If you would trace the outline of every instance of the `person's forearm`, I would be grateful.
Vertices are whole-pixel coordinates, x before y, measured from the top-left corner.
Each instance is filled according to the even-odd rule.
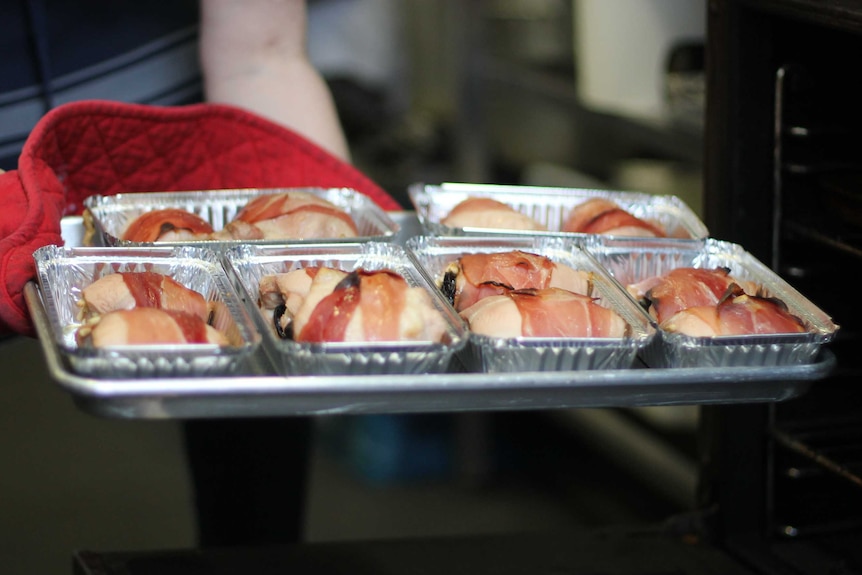
[[[235,105],[262,115],[294,130],[345,160],[349,160],[348,146],[328,86],[308,59],[306,51],[306,0],[201,0],[201,32],[200,47],[206,100]]]

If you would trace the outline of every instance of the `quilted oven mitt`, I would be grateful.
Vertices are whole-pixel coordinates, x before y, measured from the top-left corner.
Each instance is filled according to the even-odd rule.
[[[62,245],[60,222],[62,216],[82,213],[84,199],[93,194],[111,195],[116,193],[243,188],[297,187],[302,186],[351,188],[370,197],[384,210],[401,209],[394,199],[362,173],[296,133],[246,111],[226,105],[204,104],[176,107],[164,107],[95,100],[67,103],[48,112],[30,133],[19,158],[18,169],[0,175],[0,334],[16,333],[33,336],[34,331],[22,293],[26,283],[37,276],[32,252],[47,244]]]

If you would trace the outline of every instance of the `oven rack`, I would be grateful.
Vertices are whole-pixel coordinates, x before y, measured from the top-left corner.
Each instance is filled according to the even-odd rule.
[[[842,478],[858,488],[862,489],[862,422],[849,417],[842,421],[833,420],[820,422],[816,425],[792,431],[776,428],[770,430],[770,435],[776,443],[799,455],[814,466],[815,470],[798,468],[788,473],[799,478],[820,470]]]
[[[797,63],[789,63],[780,68],[776,78],[775,95],[776,101],[775,158],[778,169],[774,184],[775,212],[772,244],[775,252],[774,265],[786,256],[781,248],[781,236],[796,237],[816,244],[823,249],[834,251],[856,258],[862,258],[862,224],[862,200],[862,196],[855,198],[855,185],[829,183],[828,177],[862,174],[862,163],[858,159],[861,150],[858,136],[862,126],[846,117],[832,117],[830,111],[841,107],[833,105],[811,105],[809,99],[824,90],[808,68]],[[814,211],[803,203],[816,201],[824,206]]]
[[[783,495],[776,500],[774,528],[779,536],[795,538],[807,538],[862,529],[862,497],[862,426],[857,417],[847,416],[842,419],[832,418],[770,429],[769,436],[782,453],[776,455],[777,474],[774,489]]]

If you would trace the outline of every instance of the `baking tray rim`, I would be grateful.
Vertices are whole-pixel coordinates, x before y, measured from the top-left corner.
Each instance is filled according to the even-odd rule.
[[[289,394],[299,396],[348,394],[359,398],[384,392],[454,394],[468,392],[508,390],[514,392],[605,388],[612,397],[615,388],[629,394],[632,386],[646,388],[651,385],[678,386],[682,389],[679,401],[650,402],[649,398],[614,398],[605,405],[645,405],[733,403],[733,398],[709,398],[712,394],[700,389],[709,383],[746,386],[758,382],[785,382],[781,389],[784,393],[762,398],[758,401],[782,401],[805,393],[808,383],[827,377],[836,366],[835,355],[825,347],[815,363],[788,366],[753,368],[749,366],[726,368],[643,368],[600,370],[498,373],[450,373],[414,375],[363,375],[315,376],[246,375],[136,379],[103,379],[79,375],[64,368],[52,339],[45,336],[50,328],[37,286],[32,280],[25,287],[24,294],[43,348],[48,369],[56,382],[79,398],[124,401],[160,396],[193,399],[223,399],[261,395],[266,396]],[[563,407],[578,407],[577,402],[567,402]],[[477,409],[474,397],[470,409]],[[751,402],[751,397],[745,396],[744,401]]]

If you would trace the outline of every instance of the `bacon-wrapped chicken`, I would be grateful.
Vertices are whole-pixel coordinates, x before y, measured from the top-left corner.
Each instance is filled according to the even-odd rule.
[[[660,276],[651,277],[626,287],[630,294],[642,303],[649,313],[660,323],[681,310],[692,307],[716,305],[725,294],[732,284],[737,284],[746,292],[757,295],[757,287],[750,282],[745,282],[732,277],[728,268],[721,267],[712,269],[688,267],[678,267]]]
[[[118,310],[146,307],[185,312],[206,320],[209,314],[209,307],[203,295],[183,285],[166,275],[149,271],[142,272],[120,272],[106,275],[82,289],[82,298],[77,302],[81,309],[81,318],[86,319]]]
[[[76,333],[76,338],[79,345],[100,348],[116,346],[174,344],[210,344],[222,346],[228,345],[228,340],[223,333],[209,325],[197,315],[182,312],[151,307],[138,307],[131,309],[123,309],[109,312],[97,318],[94,322],[83,325]]]
[[[676,313],[660,324],[662,329],[695,337],[704,337],[767,334],[801,333],[807,330],[800,319],[790,314],[785,304],[779,300],[748,295],[735,283],[716,305],[709,305],[689,307]]]
[[[332,203],[309,192],[291,191],[285,193],[261,196],[252,200],[238,212],[232,221],[226,225],[224,229],[213,234],[213,239],[220,240],[298,239],[349,238],[358,236],[358,230],[354,221],[348,213]]]
[[[592,198],[576,206],[568,215],[561,228],[562,232],[645,237],[666,237],[666,232],[658,224],[644,220],[633,215],[622,208],[612,201],[601,198]]]
[[[546,227],[531,217],[521,213],[505,203],[489,198],[479,197],[470,197],[457,205],[439,222],[443,225],[455,228],[472,227],[482,228],[545,231]]]
[[[201,240],[207,240],[214,231],[210,223],[193,213],[181,209],[167,208],[146,212],[131,222],[123,233],[121,239],[133,242],[159,242]]]
[[[449,265],[441,281],[441,290],[458,312],[465,309],[486,296],[497,295],[514,290],[557,287],[589,296],[592,290],[592,277],[590,273],[574,269],[564,264],[559,264],[544,256],[518,250],[504,252],[465,254]]]
[[[542,337],[616,338],[625,336],[629,331],[629,326],[616,311],[598,305],[591,297],[558,288],[516,290],[483,298],[460,313],[473,332],[497,338]]]
[[[389,270],[370,271],[361,269],[350,272],[324,267],[310,267],[263,278],[260,284],[260,305],[266,309],[273,309],[275,327],[280,336],[302,342],[440,341],[445,331],[445,321],[430,301],[430,296],[423,288],[411,287],[403,277]]]

